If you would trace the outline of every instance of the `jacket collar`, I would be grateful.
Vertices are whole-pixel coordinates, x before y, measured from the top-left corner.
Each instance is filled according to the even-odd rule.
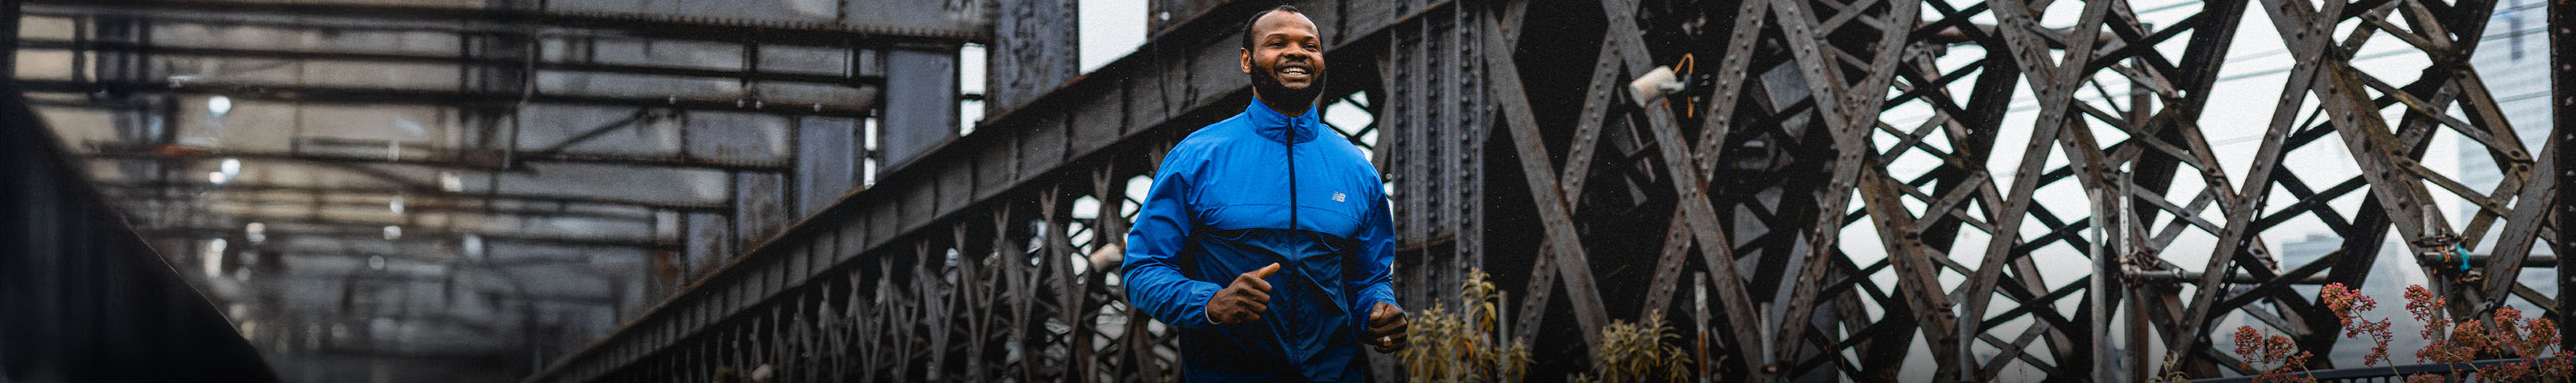
[[[1265,104],[1257,97],[1253,97],[1243,114],[1252,125],[1255,131],[1263,137],[1273,141],[1287,143],[1302,143],[1313,139],[1324,128],[1318,119],[1319,115],[1315,107],[1311,106],[1301,116],[1293,117],[1282,115]]]

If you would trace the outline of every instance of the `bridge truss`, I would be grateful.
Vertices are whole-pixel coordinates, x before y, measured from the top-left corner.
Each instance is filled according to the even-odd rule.
[[[1360,129],[1391,186],[1401,239],[1399,290],[1410,308],[1429,307],[1472,268],[1494,272],[1511,298],[1509,333],[1538,344],[1541,374],[1580,371],[1606,323],[1664,315],[1695,345],[1701,373],[1723,380],[2138,380],[2171,367],[2196,378],[2245,374],[2215,335],[2239,323],[2293,336],[2305,350],[2333,350],[2342,329],[2311,292],[2317,284],[2388,285],[2373,269],[2413,268],[2463,316],[2514,305],[2562,318],[2570,267],[2554,255],[2566,250],[2560,145],[2576,138],[2561,128],[2535,146],[2506,117],[2470,56],[2489,32],[2495,2],[2412,0],[2216,0],[2159,6],[2155,19],[2127,0],[1810,0],[1534,2],[1528,1],[1290,1],[1323,25],[1335,71],[1329,98],[1359,100],[1376,119]],[[555,362],[532,381],[684,381],[769,364],[793,381],[1131,381],[1178,375],[1174,333],[1123,303],[1110,255],[1123,239],[1134,183],[1187,131],[1234,113],[1249,95],[1236,71],[1233,32],[1257,4],[1168,0],[1153,5],[1172,16],[1138,52],[1085,76],[1051,60],[1073,36],[1058,23],[1074,12],[1070,1],[1004,2],[996,22],[993,118],[779,235],[583,351]],[[2207,116],[2232,53],[2277,47],[2293,62],[2265,120]],[[1627,80],[1688,55],[1708,78],[1702,96],[1640,106],[1624,95]],[[2337,242],[2321,254],[2287,254],[2277,244],[2301,225],[2325,228]],[[2352,64],[2365,48],[2423,58],[2420,71],[2372,71]],[[2428,167],[2437,142],[2456,142],[2480,166]],[[2571,93],[2563,79],[2548,97],[2566,127]],[[2265,27],[2284,38],[2242,47],[2238,33]],[[2492,186],[2463,182],[2471,173],[2499,175]],[[2258,140],[2250,153],[2225,144],[2239,136]],[[1377,357],[1379,374],[1392,377],[1392,358]]]

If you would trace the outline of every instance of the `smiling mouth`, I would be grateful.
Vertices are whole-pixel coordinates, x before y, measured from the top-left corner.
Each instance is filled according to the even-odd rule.
[[[1304,76],[1310,75],[1310,71],[1304,68],[1293,68],[1282,68],[1277,72],[1286,75]]]

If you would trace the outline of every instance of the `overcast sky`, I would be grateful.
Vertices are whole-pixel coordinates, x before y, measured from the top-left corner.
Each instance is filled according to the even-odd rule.
[[[1084,73],[1088,73],[1108,63],[1135,51],[1145,40],[1148,17],[1146,3],[1142,0],[1083,0],[1079,2],[1080,57],[1079,62]]]

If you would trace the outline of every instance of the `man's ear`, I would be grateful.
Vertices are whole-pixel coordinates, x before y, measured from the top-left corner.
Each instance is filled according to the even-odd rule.
[[[1247,75],[1251,73],[1250,64],[1250,51],[1247,49],[1242,49],[1239,55],[1239,65],[1242,73]]]

